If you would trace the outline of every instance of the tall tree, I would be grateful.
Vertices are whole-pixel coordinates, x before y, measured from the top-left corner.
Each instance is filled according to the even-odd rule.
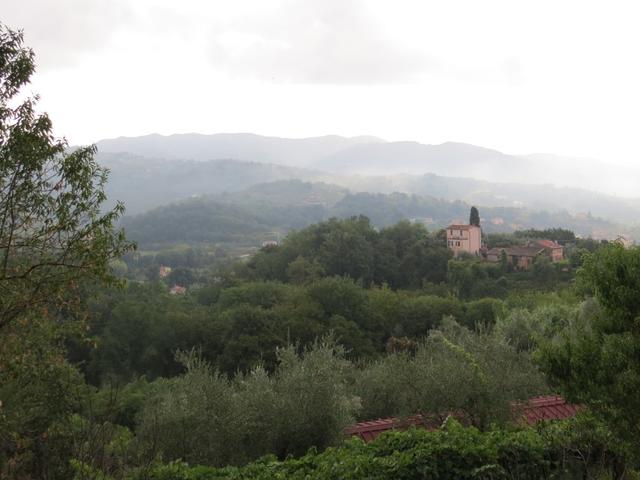
[[[478,209],[474,206],[472,206],[470,210],[470,217],[469,224],[471,225],[480,226],[480,218]]]
[[[106,198],[104,190],[108,172],[94,160],[95,146],[80,148],[70,152],[65,140],[55,139],[52,133],[52,123],[48,116],[34,111],[37,98],[27,98],[13,107],[20,89],[28,83],[34,70],[34,56],[31,50],[23,46],[23,35],[0,25],[0,331],[17,318],[36,307],[50,306],[84,280],[91,278],[110,279],[109,261],[130,248],[122,233],[115,233],[112,226],[125,209],[121,203],[106,213],[101,212],[101,205]]]
[[[115,232],[113,226],[125,207],[119,203],[112,211],[102,212],[101,205],[106,198],[104,190],[108,172],[94,161],[95,147],[86,147],[70,152],[65,141],[54,138],[49,116],[35,112],[36,98],[19,99],[20,89],[28,83],[34,70],[34,56],[31,50],[23,46],[23,35],[0,24],[0,478],[71,478],[69,468],[73,441],[68,422],[75,405],[73,395],[83,382],[75,368],[65,361],[64,348],[67,322],[59,321],[79,312],[80,286],[96,281],[113,281],[109,262],[130,248],[122,232]]]

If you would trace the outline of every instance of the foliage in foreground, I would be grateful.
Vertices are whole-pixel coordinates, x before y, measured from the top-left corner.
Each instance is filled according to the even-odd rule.
[[[600,478],[597,476],[615,471],[615,457],[606,446],[607,434],[593,435],[596,430],[588,418],[544,426],[539,429],[497,430],[483,433],[474,428],[465,428],[450,417],[439,430],[433,431],[412,428],[408,431],[386,433],[368,445],[358,439],[349,440],[339,447],[330,448],[321,453],[312,450],[301,458],[278,461],[273,457],[266,457],[244,467],[229,467],[218,469],[200,466],[192,467],[185,463],[178,462],[141,469],[128,473],[128,480],[195,480],[286,479],[315,480],[348,479],[354,480],[419,479],[447,480],[452,479],[557,479]]]
[[[492,424],[507,424],[511,416],[510,404],[546,391],[543,380],[524,352],[517,352],[499,339],[471,332],[452,323],[442,330],[434,330],[424,343],[417,344],[414,355],[402,351],[360,368],[346,359],[344,348],[329,342],[317,343],[298,355],[294,346],[278,350],[278,368],[270,375],[260,367],[231,380],[191,354],[183,359],[188,373],[159,383],[159,394],[149,399],[143,408],[138,427],[138,440],[153,447],[152,456],[160,454],[165,460],[179,459],[210,465],[242,464],[266,454],[274,454],[281,458],[291,455],[301,455],[310,447],[325,448],[340,440],[343,429],[353,422],[356,415],[365,418],[458,411],[465,411],[470,422],[479,428],[486,429]]]
[[[74,332],[81,335],[83,314],[82,293],[87,284],[115,283],[109,261],[132,249],[121,231],[115,231],[114,226],[125,207],[120,204],[105,212],[107,172],[94,158],[95,147],[83,147],[68,153],[66,141],[54,138],[52,123],[47,115],[38,113],[35,108],[37,99],[23,91],[35,69],[33,52],[23,45],[23,35],[0,24],[0,478],[63,478],[68,464],[66,456],[72,439],[63,433],[68,415],[76,408],[74,390],[81,381],[79,373],[65,359],[64,338]]]
[[[518,352],[500,336],[483,333],[473,333],[447,318],[444,326],[438,330],[432,330],[425,340],[417,344],[414,354],[393,353],[367,365],[359,371],[356,388],[362,403],[360,418],[368,419],[385,417],[393,415],[408,416],[415,414],[440,415],[440,421],[445,419],[447,412],[465,412],[470,423],[484,431],[492,425],[509,423],[511,416],[511,404],[546,392],[547,388],[543,378],[531,362],[527,352]]]
[[[214,465],[242,464],[271,452],[283,458],[289,455],[301,455],[311,446],[323,448],[340,440],[343,429],[353,422],[357,404],[347,390],[346,378],[353,365],[344,358],[344,349],[331,343],[318,343],[299,356],[293,346],[278,351],[279,367],[271,376],[261,367],[230,380],[192,353],[182,355],[187,372],[182,376],[163,382],[158,393],[147,401],[141,415],[137,436],[139,441],[152,451],[147,453],[153,458],[159,455],[166,460],[182,459],[192,462]]]
[[[640,459],[640,399],[637,394],[640,387],[640,291],[640,248],[625,249],[620,245],[610,245],[586,257],[584,265],[578,276],[578,285],[588,294],[592,294],[597,301],[592,307],[593,314],[578,317],[563,331],[551,341],[544,342],[538,354],[541,365],[555,386],[573,401],[585,403],[599,418],[608,423],[617,436],[626,443],[636,459]]]

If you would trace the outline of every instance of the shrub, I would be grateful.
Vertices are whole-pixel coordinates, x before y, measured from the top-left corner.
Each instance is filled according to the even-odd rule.
[[[156,466],[143,471],[132,472],[128,480],[205,480],[222,479],[229,480],[254,479],[329,480],[338,479],[361,480],[415,480],[420,479],[441,480],[516,479],[520,480],[593,478],[592,474],[611,474],[611,465],[597,465],[598,470],[593,470],[594,464],[571,461],[571,448],[580,445],[584,448],[600,448],[599,439],[592,438],[580,429],[574,431],[575,421],[559,422],[539,429],[495,430],[483,433],[474,428],[466,428],[449,418],[440,429],[433,431],[413,428],[404,432],[387,432],[368,445],[358,439],[349,440],[339,447],[330,448],[321,453],[311,451],[301,458],[278,461],[269,456],[243,467],[229,467],[218,469],[206,467],[191,467],[182,463]]]

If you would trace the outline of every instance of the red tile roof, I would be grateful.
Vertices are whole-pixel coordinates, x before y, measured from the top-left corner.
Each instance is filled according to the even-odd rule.
[[[458,224],[452,224],[447,227],[447,229],[462,230],[468,230],[472,228],[481,228],[479,227],[474,225]]]
[[[186,287],[178,285],[174,285],[169,291],[170,294],[175,295],[184,295],[186,292]]]
[[[486,253],[489,255],[495,255],[500,256],[504,250],[507,256],[528,257],[535,257],[543,252],[544,249],[540,247],[535,247],[517,246],[515,247],[494,247]]]
[[[572,417],[585,407],[580,405],[568,404],[563,397],[556,395],[533,397],[524,404],[514,404],[512,408],[515,420],[529,425],[533,425],[540,421],[547,420],[558,420]],[[357,436],[367,442],[373,440],[383,432],[391,430],[403,430],[411,426],[434,429],[441,423],[437,418],[425,419],[420,414],[406,419],[400,419],[393,417],[357,423],[345,429],[345,434],[349,436]]]
[[[346,428],[345,433],[350,436],[358,436],[367,442],[373,440],[382,432],[394,429],[397,419],[393,418],[388,418],[384,419],[380,419],[372,421],[361,422]]]
[[[558,248],[562,248],[562,245],[561,245],[556,242],[552,240],[545,239],[542,239],[538,240],[534,241],[536,242],[531,242],[541,246],[539,247],[554,249]]]
[[[520,410],[518,406],[514,406],[514,415],[520,414],[521,417],[527,424],[532,425],[543,420],[558,420],[573,417],[576,413],[584,408],[584,406],[567,403],[562,396],[552,395],[554,396],[545,396],[532,398]]]

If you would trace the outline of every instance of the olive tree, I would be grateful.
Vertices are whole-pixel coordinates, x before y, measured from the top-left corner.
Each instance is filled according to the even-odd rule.
[[[421,414],[427,419],[444,420],[447,415],[460,413],[473,425],[482,429],[489,427],[492,423],[504,423],[512,419],[512,404],[546,392],[544,379],[531,362],[526,352],[519,352],[497,335],[472,332],[456,324],[449,317],[440,330],[432,330],[427,338],[418,347],[414,355],[403,353],[391,354],[363,368],[356,387],[362,402],[362,418],[386,417],[395,415],[406,416]]]
[[[354,367],[345,357],[345,350],[330,339],[324,339],[304,349],[289,346],[277,350],[278,365],[271,375],[261,365],[244,374],[239,373],[231,380],[192,352],[178,354],[186,369],[186,373],[176,378],[156,381],[157,390],[145,404],[139,419],[137,437],[152,459],[160,455],[165,460],[183,459],[189,462],[212,465],[241,464],[267,454],[274,454],[281,458],[291,455],[302,455],[311,447],[324,448],[341,440],[344,429],[354,421],[354,415],[359,406],[357,400],[349,391],[348,382]]]

